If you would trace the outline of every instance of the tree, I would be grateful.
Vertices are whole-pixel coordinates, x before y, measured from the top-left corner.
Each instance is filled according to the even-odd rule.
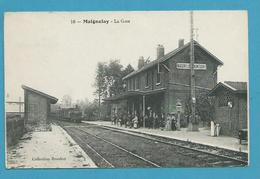
[[[196,112],[200,117],[200,118],[203,123],[203,126],[205,123],[209,123],[213,119],[214,111],[214,98],[210,97],[205,93],[199,93],[196,97]],[[188,98],[185,103],[185,111],[184,109],[185,116],[189,117],[191,114],[191,105],[190,107],[191,102],[190,98]]]
[[[116,95],[123,93],[125,90],[124,91],[124,86],[123,77],[134,71],[134,69],[129,63],[126,68],[123,69],[123,66],[119,64],[118,64],[117,68],[115,64],[114,64],[110,66],[110,70],[112,71],[116,71],[117,73],[112,74],[113,78],[113,83],[110,87],[110,91],[109,91],[111,95],[109,96]],[[119,63],[119,61],[116,62]]]
[[[94,86],[96,87],[96,91],[93,93],[98,96],[98,100],[99,108],[100,110],[101,99],[102,98],[106,97],[107,95],[107,90],[106,75],[107,71],[106,67],[107,68],[105,63],[99,62],[97,67],[95,81]],[[99,117],[100,115],[100,111],[99,112]]]
[[[196,105],[196,110],[200,117],[203,122],[203,127],[205,122],[206,123],[209,124],[209,122],[213,119],[214,111],[214,98],[210,97],[206,94],[204,93],[202,93],[197,96]]]
[[[90,105],[90,103],[88,99],[88,98],[83,99],[85,100],[78,100],[76,101],[76,105],[84,112],[86,108]]]
[[[106,73],[106,64],[101,62],[99,62],[97,66],[95,81],[94,86],[96,89],[97,90],[93,93],[99,97],[99,98],[107,96],[106,95],[106,79],[105,81]]]
[[[97,67],[95,84],[93,85],[97,88],[96,89],[95,93],[100,99],[120,94],[124,91],[123,82],[122,78],[133,71],[134,71],[133,67],[129,64],[126,68],[123,68],[123,65],[120,64],[120,60],[110,60],[109,64],[103,63],[98,63],[98,67]]]
[[[124,70],[122,72],[122,77],[123,77],[129,74],[134,71],[134,69],[129,63]]]
[[[98,97],[99,115],[100,117],[100,112],[101,100],[104,98],[120,94],[125,91],[124,90],[124,86],[122,78],[133,71],[134,71],[133,67],[129,64],[125,69],[120,63],[120,60],[115,59],[117,60],[110,60],[109,63],[103,63],[99,62],[97,68],[96,72],[96,76],[94,86],[96,90],[94,94]]]
[[[99,108],[98,104],[99,106],[98,102],[94,101],[92,102],[87,104],[84,109],[84,115],[87,120],[94,120],[98,117],[100,117],[97,115],[101,115],[99,113]]]
[[[111,96],[119,94],[122,86],[121,83],[122,74],[122,70],[123,66],[121,65],[119,60],[111,60],[107,66],[106,71],[106,79],[108,92],[108,96]]]

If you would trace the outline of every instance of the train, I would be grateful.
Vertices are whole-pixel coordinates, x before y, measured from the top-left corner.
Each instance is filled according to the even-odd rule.
[[[56,112],[56,116],[58,119],[59,120],[68,121],[66,122],[71,122],[80,123],[82,120],[82,114],[81,110],[77,107],[74,107],[70,108],[61,108]]]

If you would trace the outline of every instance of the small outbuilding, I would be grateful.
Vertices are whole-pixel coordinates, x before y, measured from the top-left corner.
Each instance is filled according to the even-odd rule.
[[[247,109],[248,109],[247,104],[247,83],[245,82],[236,82],[227,81],[223,82],[220,82],[209,92],[209,96],[215,96],[215,103],[214,105],[215,109],[214,122],[220,125],[221,129],[220,130],[220,134],[229,136],[238,137],[238,134],[239,130],[243,129],[247,129],[248,124]]]
[[[24,90],[24,106],[25,116],[24,114],[25,120],[25,128],[30,131],[34,130],[41,131],[45,131],[49,129],[50,129],[50,123],[49,119],[50,111],[50,106],[51,104],[55,104],[58,100],[58,99],[54,97],[32,88],[24,85],[21,86]]]

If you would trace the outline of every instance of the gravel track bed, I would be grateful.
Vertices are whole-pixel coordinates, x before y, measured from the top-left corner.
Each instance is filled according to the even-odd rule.
[[[60,125],[65,129],[92,159],[99,167],[106,168],[111,167],[106,163],[102,157],[111,163],[115,167],[155,167],[143,161],[132,156],[108,143],[89,135],[90,133],[126,149],[133,153],[138,155],[163,167],[221,167],[242,166],[246,165],[235,161],[208,154],[201,152],[183,148],[181,147],[160,142],[158,140],[180,145],[218,154],[230,156],[235,156],[239,159],[247,159],[247,155],[244,153],[235,152],[208,146],[196,144],[184,141],[142,134],[135,135],[126,133],[117,129],[104,128],[100,126],[91,124],[81,123],[57,122]],[[92,147],[103,157],[97,156],[88,146]]]

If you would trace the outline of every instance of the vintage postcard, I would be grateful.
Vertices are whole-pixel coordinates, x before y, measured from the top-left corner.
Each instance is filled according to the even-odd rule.
[[[101,12],[6,12],[4,16],[4,59],[5,81],[5,120],[6,168],[117,168],[200,167],[245,167],[249,165],[249,136],[248,59],[248,23],[247,11],[117,11]]]

